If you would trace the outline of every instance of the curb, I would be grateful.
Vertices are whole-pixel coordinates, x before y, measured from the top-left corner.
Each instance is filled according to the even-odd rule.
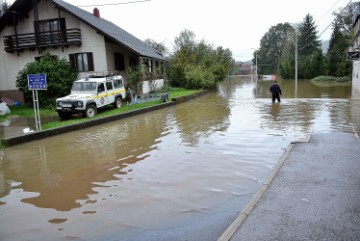
[[[272,182],[283,164],[289,155],[291,151],[295,144],[306,143],[310,143],[311,135],[305,139],[292,141],[291,142],[286,149],[285,152],[279,160],[263,183],[249,202],[241,211],[239,215],[236,218],[228,227],[218,239],[217,241],[229,241],[231,238],[240,227],[256,204]],[[353,133],[355,138],[360,141],[359,135],[354,128]]]
[[[245,207],[241,211],[239,215],[236,218],[228,227],[224,232],[218,239],[217,241],[228,241],[234,234],[245,220],[251,211],[255,206],[268,187],[272,182],[275,177],[283,164],[287,158],[295,144],[300,143],[309,143],[311,137],[310,135],[307,139],[292,141],[288,146],[285,151],[272,170],[255,194]]]
[[[203,91],[194,94],[175,98],[168,102],[153,106],[131,111],[124,113],[119,114],[105,117],[93,119],[79,123],[74,124],[60,127],[53,128],[49,129],[30,133],[15,137],[1,139],[1,144],[5,147],[7,147],[25,143],[26,142],[37,140],[69,132],[110,122],[122,119],[140,114],[146,113],[152,111],[161,109],[188,101],[202,96],[209,93],[211,91]]]

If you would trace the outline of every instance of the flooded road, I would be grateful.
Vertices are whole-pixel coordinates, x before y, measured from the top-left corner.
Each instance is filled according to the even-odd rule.
[[[272,104],[268,90],[269,82],[255,82],[250,77],[230,78],[220,85],[218,91],[179,105],[102,125],[0,150],[0,240],[170,240],[216,240],[256,192],[292,140],[305,138],[313,132],[360,131],[360,101],[351,99],[351,88],[344,89],[342,93],[322,87],[318,92],[309,87],[310,83],[300,82],[298,97],[305,96],[305,98],[293,98],[293,86],[289,83],[280,83],[284,93],[281,104]]]

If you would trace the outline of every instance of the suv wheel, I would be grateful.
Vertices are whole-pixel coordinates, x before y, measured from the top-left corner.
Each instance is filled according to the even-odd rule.
[[[114,105],[115,108],[121,108],[122,104],[122,98],[121,97],[117,97],[115,100]]]
[[[91,118],[95,116],[97,112],[97,110],[95,106],[91,104],[92,105],[88,105],[85,111],[84,116],[88,118]]]

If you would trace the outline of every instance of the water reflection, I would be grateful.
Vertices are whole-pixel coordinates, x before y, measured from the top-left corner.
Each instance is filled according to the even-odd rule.
[[[298,98],[351,98],[351,85],[347,86],[334,86],[328,87],[320,86],[312,84],[310,80],[298,80],[297,95]],[[279,80],[278,82],[281,87],[283,93],[282,98],[295,98],[295,80]],[[271,96],[269,90],[272,81],[263,81],[259,80],[255,88],[256,90],[256,97],[263,98],[265,97],[270,98]]]
[[[212,240],[223,232],[226,226],[244,206],[266,177],[291,141],[305,137],[314,132],[349,131],[356,129],[360,134],[360,101],[347,98],[347,91],[343,97],[329,89],[311,91],[322,96],[334,96],[330,98],[289,98],[291,86],[281,83],[285,93],[280,104],[272,104],[268,91],[268,82],[257,82],[248,77],[230,79],[220,85],[218,91],[179,105],[102,125],[4,149],[0,153],[0,215],[4,221],[0,227],[0,240],[25,240],[29,237],[35,240],[60,240],[67,238],[90,240],[176,240],[180,236],[185,240]],[[205,236],[199,236],[199,230],[207,230]],[[42,230],[41,236],[32,230]]]

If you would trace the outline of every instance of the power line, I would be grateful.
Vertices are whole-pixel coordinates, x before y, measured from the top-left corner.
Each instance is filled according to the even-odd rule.
[[[125,2],[115,3],[101,4],[85,5],[77,6],[80,7],[87,7],[102,6],[109,6],[120,5],[129,4],[138,3],[151,1],[153,0],[134,0],[136,1],[131,1]]]
[[[335,17],[331,23],[330,21],[330,24],[318,35],[320,36],[327,30],[336,19]],[[343,8],[342,9],[339,13],[339,14],[343,11],[349,6],[352,1],[353,0],[350,0],[347,5]]]
[[[337,0],[333,5],[321,18],[316,21],[316,22],[320,22],[324,17],[328,15],[330,11],[334,8],[335,5],[336,7],[336,3],[337,5],[340,1],[341,0]]]

